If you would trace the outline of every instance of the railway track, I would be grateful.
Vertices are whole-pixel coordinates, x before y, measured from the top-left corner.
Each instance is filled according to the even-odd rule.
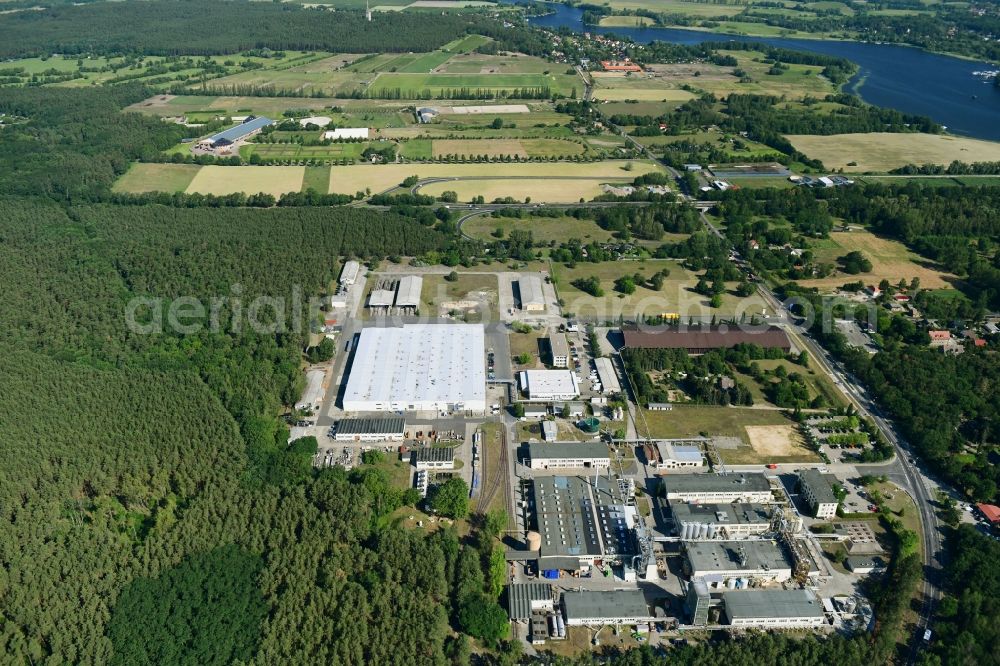
[[[479,506],[481,512],[485,513],[504,484],[506,475],[505,472],[507,464],[506,445],[506,434],[505,429],[501,428],[499,432],[498,443],[490,443],[495,446],[499,444],[500,448],[499,460],[495,470],[491,469],[486,470],[489,476],[484,475],[484,481],[483,492],[480,498]],[[484,455],[482,460],[486,461],[487,457]]]

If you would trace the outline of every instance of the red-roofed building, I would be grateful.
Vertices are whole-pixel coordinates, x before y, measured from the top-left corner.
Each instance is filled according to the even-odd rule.
[[[604,70],[610,72],[643,72],[642,68],[638,65],[627,61],[623,62],[611,61],[601,61],[601,64]]]
[[[1000,508],[994,505],[979,503],[975,506],[983,516],[994,526],[1000,525]]]

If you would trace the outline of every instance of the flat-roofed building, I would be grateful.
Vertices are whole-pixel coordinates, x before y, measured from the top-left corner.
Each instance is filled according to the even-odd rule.
[[[533,583],[512,584],[507,586],[508,613],[511,620],[517,622],[527,622],[535,612],[555,612],[555,598],[553,592],[553,585],[535,582]]]
[[[770,481],[761,473],[741,473],[739,474],[675,474],[662,477],[662,482],[665,487],[667,500],[694,503],[729,503],[740,502],[756,504],[768,504],[774,502]]]
[[[557,476],[539,476],[532,479],[528,495],[529,511],[540,535],[538,562],[539,570],[556,569],[575,571],[592,565],[596,560],[634,555],[634,507],[624,507],[619,500],[617,487],[613,488],[608,480],[602,477]]]
[[[662,441],[658,441],[654,443],[657,450],[658,460],[656,467],[660,471],[683,469],[701,469],[704,465],[704,457],[700,447],[696,445],[688,445]]]
[[[404,307],[419,308],[423,282],[422,276],[404,276],[399,282],[396,294],[395,303],[397,307]]]
[[[317,368],[308,371],[306,375],[307,380],[307,384],[302,396],[295,406],[296,410],[304,410],[313,411],[319,409],[324,396],[323,383],[325,376],[325,371]]]
[[[349,286],[355,284],[360,273],[360,262],[353,260],[349,260],[344,263],[339,279],[340,285]]]
[[[799,487],[805,499],[809,505],[815,517],[823,519],[831,519],[836,517],[836,512],[840,502],[833,490],[839,483],[834,475],[822,473],[814,469],[807,469],[799,472]]]
[[[845,568],[856,574],[865,575],[884,572],[887,567],[887,563],[882,557],[875,555],[865,555],[861,556],[847,556],[844,561]]]
[[[529,468],[534,469],[601,468],[610,467],[611,461],[608,446],[601,442],[553,442],[549,443],[528,443],[528,450]]]
[[[604,590],[564,591],[562,597],[562,606],[567,626],[600,626],[610,624],[635,624],[653,622],[655,618],[641,590],[635,589],[620,589],[616,590]]]
[[[366,139],[368,139],[370,134],[370,129],[366,127],[361,128],[339,128],[332,130],[325,131],[322,136],[326,140]]]
[[[400,327],[362,329],[343,399],[344,410],[361,412],[418,410],[423,411],[484,413],[486,408],[485,339],[483,325],[463,324],[410,324]]]
[[[568,368],[570,360],[570,352],[568,343],[564,334],[560,333],[553,333],[548,339],[551,356],[552,365],[556,368]]]
[[[521,310],[528,312],[543,312],[546,307],[541,277],[534,275],[521,275],[518,280],[520,294]]]
[[[543,441],[554,442],[558,439],[558,426],[554,421],[546,420],[541,422],[542,437]]]
[[[687,541],[683,542],[692,578],[702,578],[711,586],[721,587],[727,580],[743,578],[760,582],[783,582],[791,579],[792,575],[791,565],[781,545],[777,541],[759,540],[731,540],[729,541]]]
[[[334,430],[334,440],[340,442],[370,442],[403,441],[405,426],[403,417],[395,416],[360,418],[342,419],[336,423]]]
[[[579,397],[579,386],[575,375],[570,370],[528,370],[518,373],[521,390],[527,395],[528,399],[534,401],[569,400]]]
[[[765,326],[735,325],[722,324],[714,326],[676,326],[660,328],[645,327],[641,329],[634,327],[623,328],[624,343],[626,348],[655,349],[684,349],[690,354],[703,354],[713,350],[730,348],[740,344],[749,344],[767,348],[777,348],[789,353],[791,344],[787,335],[781,328],[769,325]]]
[[[760,535],[769,531],[771,522],[770,512],[766,506],[749,504],[695,504],[673,503],[670,508],[678,536],[683,540],[738,540]]]
[[[541,403],[540,404],[524,403],[524,418],[531,419],[543,419],[549,415],[549,405]]]
[[[455,465],[454,449],[451,447],[423,447],[414,449],[412,461],[414,466],[419,470],[454,469]]]
[[[605,357],[597,357],[594,361],[599,380],[601,384],[603,393],[610,394],[622,393],[622,389],[617,375],[614,369],[612,359]]]
[[[823,605],[820,599],[809,589],[776,590],[734,590],[724,592],[722,596],[724,610],[729,625],[736,627],[782,628],[813,628],[822,626],[825,618]]]

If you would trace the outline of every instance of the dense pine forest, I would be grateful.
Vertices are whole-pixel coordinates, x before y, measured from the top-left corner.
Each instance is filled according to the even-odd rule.
[[[149,2],[95,3],[0,15],[0,57],[36,56],[54,53],[81,54],[133,53],[151,55],[197,55],[234,53],[251,49],[266,48],[277,50],[321,50],[343,53],[430,51],[464,34],[478,19],[457,14],[381,12],[378,22],[367,22],[363,11],[306,9],[299,5],[258,2],[197,0],[154,0]]]

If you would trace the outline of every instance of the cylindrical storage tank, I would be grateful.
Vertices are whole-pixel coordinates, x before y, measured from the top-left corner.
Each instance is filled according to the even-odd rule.
[[[556,616],[557,623],[558,635],[561,639],[566,637],[566,625],[561,613]]]
[[[700,525],[699,537],[703,539],[708,537],[708,532],[709,526],[704,523]]]
[[[735,589],[736,587],[737,580],[735,578],[732,578],[728,579],[726,584],[728,589]]]
[[[709,532],[709,538],[713,539],[717,538],[718,531],[718,527],[715,525],[710,525],[708,526]]]
[[[536,551],[540,549],[541,543],[541,537],[539,533],[534,531],[528,531],[526,539],[526,543],[528,550],[532,551]]]
[[[556,616],[554,615],[549,616],[550,635],[556,637],[558,636],[558,626]]]

